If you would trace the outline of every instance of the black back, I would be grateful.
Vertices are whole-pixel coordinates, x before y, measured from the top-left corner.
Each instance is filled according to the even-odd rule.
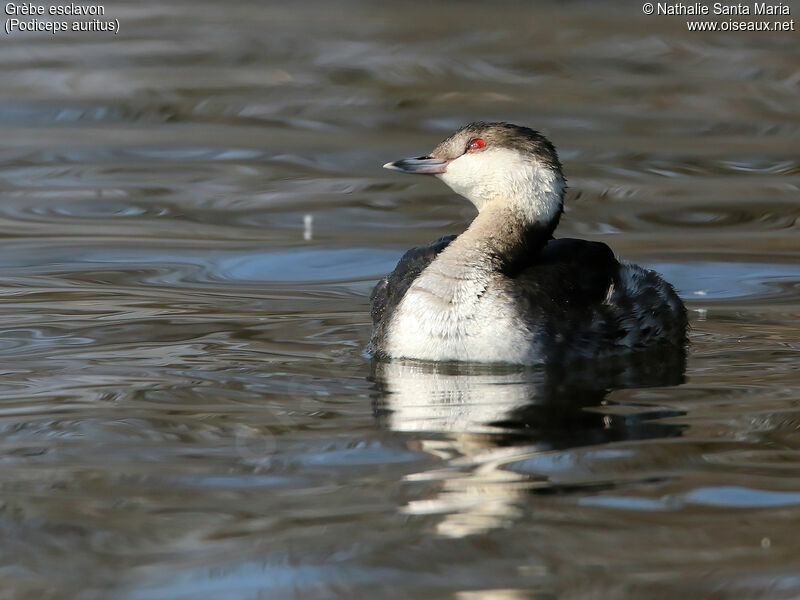
[[[603,300],[618,271],[619,264],[610,248],[604,243],[571,238],[551,239],[519,274],[518,278],[524,280],[528,286],[536,285],[549,295],[554,301],[567,301],[585,304],[594,304]]]

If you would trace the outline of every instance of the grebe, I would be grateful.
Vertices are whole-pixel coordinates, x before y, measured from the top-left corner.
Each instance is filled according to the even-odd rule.
[[[576,239],[552,239],[563,209],[565,180],[555,148],[543,135],[529,128],[510,124],[477,122],[464,126],[438,145],[429,155],[386,163],[385,168],[406,173],[434,175],[478,208],[478,215],[461,235],[444,237],[427,246],[413,248],[404,255],[393,272],[379,282],[371,295],[373,331],[367,351],[377,358],[404,358],[437,361],[523,364],[564,363],[583,358],[593,359],[662,346],[683,349],[686,342],[686,309],[672,287],[655,272],[616,259],[607,244]]]

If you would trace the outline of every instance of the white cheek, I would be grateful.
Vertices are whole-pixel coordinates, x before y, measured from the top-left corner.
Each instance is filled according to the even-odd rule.
[[[480,210],[489,202],[502,202],[521,212],[531,221],[549,221],[557,217],[561,204],[561,198],[564,186],[563,180],[557,172],[538,163],[526,159],[517,152],[509,149],[500,149],[466,154],[449,163],[446,172],[437,176],[454,191],[468,199]]]
[[[486,201],[482,193],[487,183],[484,174],[485,165],[481,163],[480,158],[477,154],[465,154],[448,164],[446,172],[437,176],[455,192],[471,201],[480,210]]]

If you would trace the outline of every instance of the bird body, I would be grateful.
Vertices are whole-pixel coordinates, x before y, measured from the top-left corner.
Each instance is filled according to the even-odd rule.
[[[430,156],[388,163],[387,168],[435,175],[477,206],[479,214],[465,232],[407,252],[394,271],[378,283],[372,295],[373,334],[368,351],[378,357],[492,363],[534,364],[605,356],[662,344],[683,347],[686,334],[686,310],[672,287],[652,271],[617,260],[606,244],[581,240],[551,238],[563,208],[565,183],[554,147],[534,130],[503,123],[475,123],[462,128],[438,146]]]

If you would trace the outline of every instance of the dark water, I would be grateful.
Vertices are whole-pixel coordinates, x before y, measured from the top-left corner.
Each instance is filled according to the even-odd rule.
[[[107,16],[120,19],[121,34],[5,35],[0,48],[0,550],[3,598],[160,599],[343,598],[573,599],[642,598],[800,598],[800,327],[800,162],[798,158],[800,58],[799,34],[688,33],[681,18],[643,17],[640,7],[592,3],[282,3],[144,2],[106,4]],[[542,129],[559,147],[570,186],[560,234],[606,241],[620,256],[657,269],[676,285],[690,310],[692,333],[686,367],[617,366],[603,374],[488,370],[466,373],[392,365],[374,373],[361,351],[369,336],[368,293],[406,248],[463,229],[474,211],[436,181],[403,177],[378,168],[387,160],[424,153],[456,126],[475,119],[505,119]]]

